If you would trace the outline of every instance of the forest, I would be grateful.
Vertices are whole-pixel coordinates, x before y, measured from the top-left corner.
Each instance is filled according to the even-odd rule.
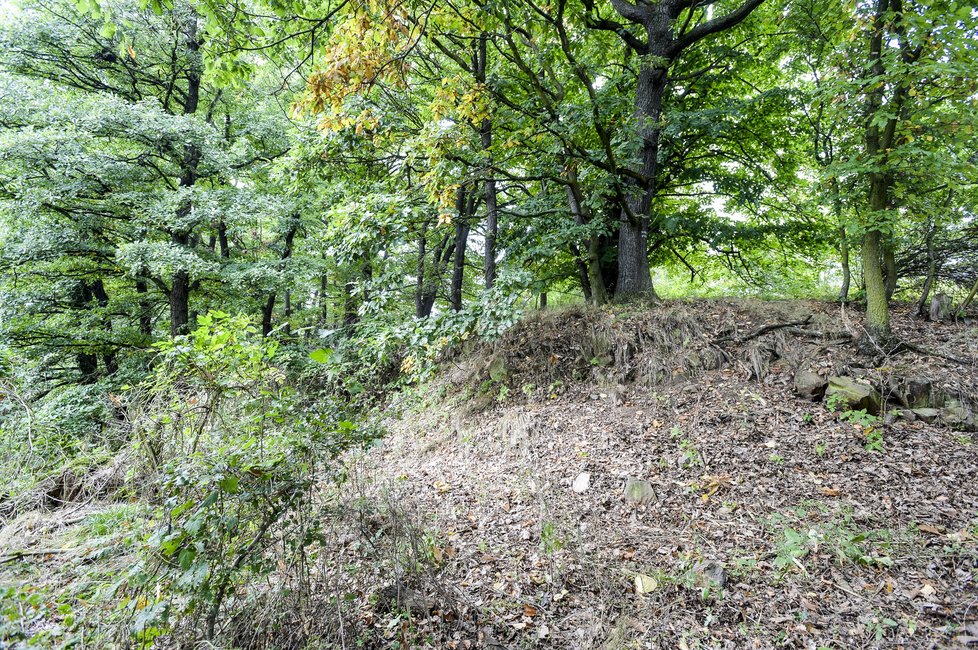
[[[970,0],[0,0],[0,648],[321,649],[330,648],[954,648],[978,644],[978,201],[978,6]]]

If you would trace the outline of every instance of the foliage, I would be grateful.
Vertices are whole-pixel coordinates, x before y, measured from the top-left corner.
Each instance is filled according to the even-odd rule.
[[[204,637],[213,639],[227,609],[234,610],[239,587],[268,573],[277,563],[268,550],[276,544],[287,558],[299,558],[317,539],[319,522],[312,509],[312,486],[336,473],[331,461],[342,449],[368,441],[369,432],[340,417],[339,406],[326,402],[302,404],[280,369],[273,364],[278,346],[274,341],[260,339],[249,319],[213,312],[199,319],[199,327],[189,335],[159,344],[160,358],[152,375],[134,393],[141,415],[134,423],[134,438],[142,457],[141,471],[155,475],[152,500],[158,505],[156,531],[146,540],[144,560],[128,575],[128,600],[135,634],[146,642],[186,617],[202,626]]]

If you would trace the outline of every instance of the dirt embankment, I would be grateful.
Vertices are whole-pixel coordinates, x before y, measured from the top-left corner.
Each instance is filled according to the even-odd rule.
[[[710,301],[629,312],[575,310],[536,315],[496,342],[448,361],[440,381],[423,389],[396,420],[384,445],[359,461],[359,471],[371,479],[366,492],[411,515],[423,543],[422,562],[394,562],[376,578],[388,588],[364,599],[366,621],[392,640],[404,633],[372,604],[398,595],[414,604],[410,630],[420,647],[677,648],[956,647],[978,638],[978,468],[970,424],[912,413],[939,405],[908,404],[908,383],[925,383],[929,400],[970,410],[978,382],[975,367],[909,352],[869,360],[855,353],[861,315],[833,304]],[[897,313],[896,330],[907,340],[947,358],[978,358],[974,325],[919,322]],[[877,391],[878,417],[841,397],[826,401],[794,384],[801,370],[823,382],[837,376]]]

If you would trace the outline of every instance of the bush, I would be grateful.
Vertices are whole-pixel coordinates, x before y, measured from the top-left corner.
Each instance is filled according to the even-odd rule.
[[[272,574],[280,560],[291,566],[303,559],[307,547],[318,540],[319,523],[313,505],[314,482],[336,475],[333,461],[342,450],[370,439],[371,433],[343,418],[340,405],[328,400],[304,405],[275,362],[277,342],[261,338],[247,318],[212,312],[199,320],[199,328],[190,335],[159,344],[160,356],[152,375],[132,392],[131,407],[134,438],[141,459],[133,477],[145,479],[149,500],[157,506],[155,529],[145,545],[143,561],[129,573],[125,600],[136,636],[145,643],[165,633],[211,640],[219,633],[222,622],[244,599],[242,595],[250,581]]]

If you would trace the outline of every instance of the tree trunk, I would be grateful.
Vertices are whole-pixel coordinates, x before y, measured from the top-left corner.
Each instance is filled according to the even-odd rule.
[[[658,172],[659,141],[661,132],[660,122],[662,101],[668,80],[667,70],[648,66],[640,71],[636,89],[635,118],[639,125],[639,137],[642,143],[640,172],[645,180],[639,184],[640,190],[627,198],[627,209],[622,211],[618,247],[618,276],[616,286],[616,299],[643,298],[657,299],[652,283],[648,257],[648,245],[651,220],[650,215],[652,203],[656,190],[656,176]]]
[[[168,297],[170,308],[170,333],[172,337],[189,333],[189,308],[190,286],[189,274],[183,270],[178,270],[173,275]]]
[[[424,309],[425,297],[425,268],[427,240],[427,233],[430,223],[430,219],[426,219],[422,225],[417,244],[418,248],[418,254],[416,266],[415,309],[415,316],[419,319],[428,316]]]
[[[219,221],[218,228],[218,237],[220,256],[221,258],[225,259],[229,258],[230,254],[229,244],[227,232],[227,226],[223,219]]]
[[[887,342],[891,336],[886,287],[881,264],[881,232],[877,229],[871,229],[864,233],[861,250],[861,257],[867,302],[867,330],[871,337],[879,343]],[[871,210],[882,210],[885,206],[885,179],[881,173],[871,174],[870,201]]]
[[[139,330],[142,335],[149,337],[152,335],[152,305],[148,297],[148,286],[146,281],[142,279],[137,279],[135,285],[135,289],[138,296],[138,302],[139,314],[138,318],[139,326]]]
[[[468,236],[470,228],[468,223],[460,219],[455,222],[455,239],[453,267],[453,271],[450,290],[450,305],[453,311],[458,312],[462,310],[462,291],[464,275],[465,256]]]
[[[844,228],[840,228],[840,249],[842,269],[842,284],[840,290],[839,299],[842,304],[847,304],[849,301],[849,295],[851,280],[850,255],[848,236]]]
[[[320,318],[323,324],[328,323],[328,280],[327,275],[324,271],[320,277],[319,307],[320,313]]]
[[[187,86],[183,108],[184,115],[191,115],[197,112],[200,96],[202,66],[197,55],[201,46],[197,32],[196,14],[192,12],[187,19],[186,44],[191,60],[186,73]],[[171,337],[188,333],[190,316],[189,305],[191,285],[188,271],[184,269],[177,269],[172,276],[169,296],[171,324],[170,329]],[[193,143],[185,144],[180,165],[180,187],[192,187],[197,182],[197,165],[201,156],[200,148]],[[190,248],[192,226],[188,230],[181,229],[170,232],[172,242],[182,248]],[[184,220],[191,214],[192,206],[188,199],[177,211],[178,222]]]
[[[491,152],[492,140],[492,123],[489,117],[482,120],[479,131],[482,150],[485,157],[485,167],[483,171],[484,185],[484,198],[486,203],[485,252],[484,285],[487,290],[493,287],[496,277],[496,261],[497,249],[496,244],[498,227],[497,188],[492,169],[493,160]],[[487,85],[487,44],[488,36],[487,32],[482,32],[479,37],[473,59],[473,70],[475,81],[483,86]]]
[[[602,305],[609,302],[609,295],[601,272],[600,261],[600,245],[599,238],[594,235],[583,241],[584,247],[585,259],[578,261],[583,266],[582,281],[582,289],[586,287],[585,298],[590,302],[596,305]],[[581,226],[585,225],[591,222],[593,216],[589,207],[584,201],[582,191],[578,182],[576,169],[574,165],[567,165],[566,170],[568,184],[566,188],[569,206],[576,223]]]
[[[925,279],[921,295],[918,301],[915,312],[918,317],[925,318],[929,315],[928,302],[929,295],[935,281],[937,266],[936,258],[934,248],[934,239],[936,228],[936,221],[931,221],[927,233],[926,241],[928,266],[927,267],[927,275]]]
[[[456,208],[457,216],[454,221],[455,235],[454,241],[453,270],[451,282],[449,300],[452,310],[457,312],[462,310],[462,289],[464,274],[465,256],[469,231],[469,217],[474,206],[474,199],[463,185],[459,189]]]
[[[887,302],[891,301],[895,292],[897,285],[897,274],[895,256],[895,245],[893,233],[891,229],[882,239],[883,251],[883,262],[885,274],[885,283]]]

